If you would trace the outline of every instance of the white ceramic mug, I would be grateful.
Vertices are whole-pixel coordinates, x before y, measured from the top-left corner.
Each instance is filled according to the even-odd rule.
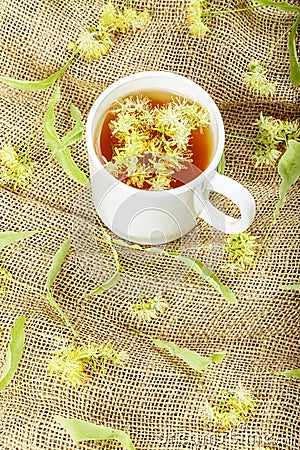
[[[93,198],[96,210],[100,217],[109,229],[122,238],[136,243],[156,245],[165,243],[176,239],[184,235],[194,228],[198,217],[202,218],[215,228],[226,233],[239,233],[248,228],[254,219],[255,211],[255,203],[251,194],[242,185],[230,178],[219,174],[216,170],[224,149],[224,127],[221,115],[216,105],[208,93],[195,83],[184,77],[169,72],[149,71],[134,74],[119,80],[111,85],[101,93],[92,107],[87,120],[86,136],[89,158]],[[145,191],[127,185],[113,177],[102,165],[96,153],[99,142],[99,133],[106,115],[114,101],[126,96],[149,91],[160,91],[183,97],[199,103],[209,111],[213,141],[213,149],[212,158],[206,170],[191,181],[175,189],[159,191]],[[226,215],[211,204],[209,200],[209,191],[215,191],[227,197],[235,203],[240,210],[241,218],[237,219]]]

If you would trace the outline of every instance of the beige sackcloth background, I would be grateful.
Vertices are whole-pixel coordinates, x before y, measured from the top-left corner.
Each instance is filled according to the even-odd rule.
[[[89,298],[84,295],[113,274],[112,257],[105,245],[86,238],[86,233],[101,234],[99,222],[94,211],[89,192],[68,178],[50,154],[40,130],[30,152],[36,167],[32,183],[24,190],[1,189],[1,230],[55,229],[11,246],[1,252],[1,265],[13,274],[7,297],[1,301],[0,326],[2,333],[0,348],[0,368],[4,362],[11,326],[19,315],[26,315],[26,345],[16,376],[0,395],[0,450],[121,449],[117,442],[75,444],[53,417],[58,414],[124,430],[123,416],[137,450],[176,449],[254,449],[253,436],[266,441],[271,449],[299,450],[299,381],[276,375],[280,371],[299,368],[299,293],[280,290],[281,285],[299,281],[299,184],[290,189],[285,205],[255,268],[236,275],[222,268],[222,252],[207,249],[186,251],[208,264],[238,297],[238,304],[229,304],[210,285],[169,257],[119,249],[123,272],[119,284],[97,297]],[[121,77],[144,70],[166,70],[185,76],[202,86],[214,99],[222,114],[227,134],[254,138],[257,131],[255,123],[261,113],[284,119],[299,118],[299,90],[290,84],[287,39],[282,40],[266,64],[270,80],[277,84],[277,93],[271,100],[252,95],[242,84],[242,75],[251,59],[262,60],[274,44],[295,19],[295,15],[268,8],[220,16],[210,23],[211,32],[202,41],[190,35],[185,20],[186,0],[138,0],[133,4],[140,10],[149,8],[152,20],[146,29],[120,36],[109,54],[100,61],[86,62],[77,57],[60,82],[62,98],[56,110],[58,132],[63,136],[73,125],[69,112],[70,103],[74,103],[82,112],[85,120],[93,102],[103,89]],[[96,24],[104,2],[93,0],[2,0],[0,6],[0,53],[1,75],[39,81],[59,69],[68,58],[67,44],[88,26]],[[99,373],[93,373],[89,382],[76,391],[58,379],[47,376],[47,364],[54,351],[72,338],[64,324],[45,298],[45,280],[54,254],[69,232],[73,233],[73,246],[53,287],[53,294],[85,342],[110,342],[118,351],[125,350],[129,356],[129,362],[123,367],[109,365],[105,383]],[[255,220],[249,231],[261,240],[269,226],[278,197],[279,178],[276,167],[255,169],[252,159],[254,145],[246,140],[226,138],[226,174],[246,186],[255,198],[257,209]],[[1,84],[0,115],[1,147],[10,140],[15,146],[27,136],[49,92],[21,92]],[[206,400],[213,405],[220,399],[220,389],[234,389],[240,383],[252,392],[258,406],[256,414],[233,434],[208,427],[202,421],[200,411]],[[130,330],[130,325],[151,336],[170,341],[208,356],[215,351],[227,350],[225,362],[209,369],[207,374],[197,373],[175,358],[157,348],[148,339]],[[160,292],[170,306],[164,315],[149,324],[139,325],[128,310],[129,304],[138,299],[139,292],[149,296]],[[167,247],[179,249],[224,242],[224,237],[202,221],[198,227],[181,241]],[[76,163],[88,174],[87,150],[84,139],[71,150]],[[250,6],[250,0],[214,0],[215,8],[232,9]],[[224,208],[233,213],[231,205],[224,202]],[[121,7],[125,2],[113,2]],[[113,392],[118,408],[112,399]]]

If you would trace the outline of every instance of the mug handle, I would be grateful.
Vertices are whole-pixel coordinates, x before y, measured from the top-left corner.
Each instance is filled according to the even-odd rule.
[[[194,203],[197,197],[200,198],[203,208],[197,215],[203,219],[208,223],[217,229],[228,234],[239,233],[244,231],[252,224],[255,214],[255,202],[253,197],[248,190],[236,181],[215,171],[214,172],[204,193],[195,191]],[[214,191],[220,193],[234,202],[240,210],[241,218],[237,219],[227,215],[213,206],[209,200],[209,195],[210,191]],[[198,190],[200,191],[201,187]]]

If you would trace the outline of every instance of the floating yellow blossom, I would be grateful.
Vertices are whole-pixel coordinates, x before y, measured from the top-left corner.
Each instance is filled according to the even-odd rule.
[[[114,103],[110,112],[113,117],[108,124],[113,137],[118,140],[114,143],[112,160],[105,165],[106,169],[114,176],[126,182],[127,184],[142,188],[145,183],[149,185],[151,190],[165,190],[170,188],[176,172],[187,167],[186,162],[192,162],[192,151],[189,144],[192,131],[197,129],[201,134],[210,122],[209,112],[198,103],[174,97],[170,102],[160,106],[152,106],[150,98],[142,95],[125,97]]]

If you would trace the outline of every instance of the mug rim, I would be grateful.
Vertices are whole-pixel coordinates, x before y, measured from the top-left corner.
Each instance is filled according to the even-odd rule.
[[[129,193],[137,192],[142,192],[148,195],[157,196],[169,192],[180,194],[196,188],[208,174],[215,170],[220,160],[224,150],[225,138],[225,133],[223,120],[220,112],[216,104],[210,95],[199,85],[185,76],[180,75],[167,71],[142,71],[121,78],[117,80],[104,89],[94,102],[88,115],[86,126],[86,141],[88,153],[94,165],[100,171],[105,170],[106,175],[115,182],[119,182],[120,188],[124,189]],[[116,178],[107,171],[97,156],[94,146],[94,142],[92,130],[94,117],[102,101],[116,89],[126,83],[131,82],[136,80],[153,76],[157,77],[172,78],[179,81],[181,80],[200,91],[208,99],[212,110],[217,121],[218,129],[218,144],[212,159],[206,169],[199,175],[187,183],[175,188],[154,191],[148,190],[142,190],[133,186],[124,183]]]

